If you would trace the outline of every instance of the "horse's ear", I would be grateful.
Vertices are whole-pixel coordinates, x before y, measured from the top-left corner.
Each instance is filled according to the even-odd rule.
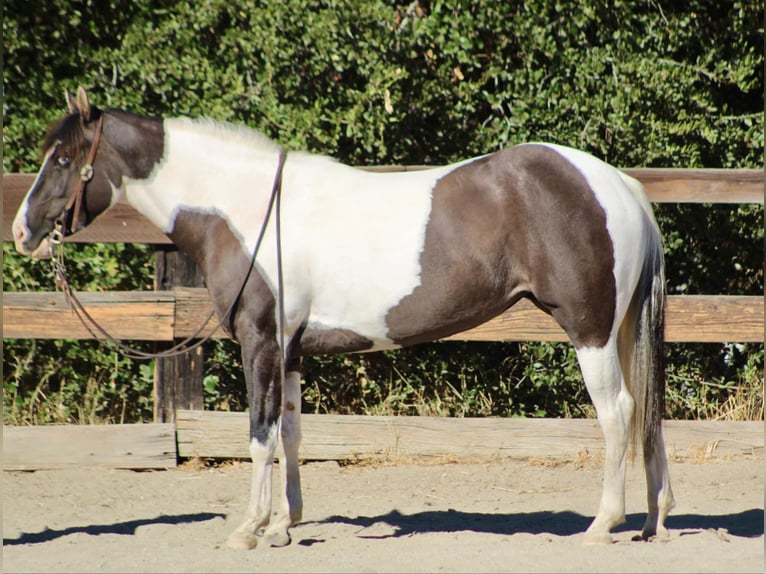
[[[72,95],[68,88],[65,91],[68,108],[70,113],[75,114],[79,114],[84,123],[86,123],[90,120],[91,112],[91,107],[87,93],[81,85],[78,88],[76,97]]]
[[[78,112],[77,104],[75,99],[72,94],[68,88],[66,88],[65,93],[67,104],[69,112],[73,114]]]

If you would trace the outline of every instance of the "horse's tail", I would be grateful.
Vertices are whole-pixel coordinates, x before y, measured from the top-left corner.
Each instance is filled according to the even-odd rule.
[[[621,173],[626,183],[641,202],[647,217],[648,234],[646,251],[640,276],[631,304],[620,330],[621,361],[627,385],[635,401],[634,422],[631,426],[631,444],[635,453],[637,444],[641,439],[644,453],[653,452],[658,442],[662,440],[661,427],[664,411],[665,385],[664,350],[664,317],[665,295],[664,258],[660,232],[641,183]]]

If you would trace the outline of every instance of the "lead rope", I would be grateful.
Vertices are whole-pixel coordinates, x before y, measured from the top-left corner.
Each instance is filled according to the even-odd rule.
[[[280,385],[282,395],[284,398],[286,375],[287,350],[284,343],[285,312],[284,305],[284,294],[282,256],[281,209],[281,193],[276,195],[276,228],[277,281],[277,298],[279,330],[280,372]],[[281,171],[278,175],[281,188]]]
[[[181,355],[197,348],[211,339],[214,333],[223,326],[238,303],[255,266],[255,262],[276,202],[276,239],[278,286],[277,300],[280,329],[280,343],[281,355],[280,360],[282,381],[284,384],[285,363],[284,336],[284,317],[280,215],[282,174],[287,152],[280,150],[277,169],[267,209],[253,252],[248,270],[236,295],[226,312],[207,336],[190,345],[188,344],[200,335],[215,314],[214,308],[196,332],[171,348],[157,353],[149,353],[125,344],[105,330],[89,313],[75,294],[68,280],[64,260],[64,248],[63,241],[64,233],[63,222],[58,220],[50,236],[52,269],[56,286],[61,289],[72,311],[89,333],[96,339],[105,339],[115,345],[125,357],[139,360],[146,359],[169,358]]]

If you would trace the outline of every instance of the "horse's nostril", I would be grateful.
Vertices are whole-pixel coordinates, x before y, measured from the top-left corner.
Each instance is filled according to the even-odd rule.
[[[27,235],[26,230],[23,226],[17,226],[13,228],[13,235],[15,240],[17,241],[21,241],[25,239]]]

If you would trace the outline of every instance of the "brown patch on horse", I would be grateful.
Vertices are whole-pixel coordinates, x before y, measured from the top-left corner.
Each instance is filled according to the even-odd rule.
[[[407,345],[447,336],[476,326],[501,313],[522,297],[528,297],[557,320],[576,346],[603,346],[609,337],[614,319],[616,300],[613,245],[606,226],[606,215],[587,182],[578,170],[552,149],[537,145],[524,145],[495,153],[460,167],[440,179],[434,188],[431,213],[421,257],[421,284],[386,315],[390,338],[398,344]]]
[[[276,332],[274,297],[256,268],[251,273],[245,286],[243,282],[250,266],[250,260],[243,250],[239,239],[232,231],[226,219],[216,214],[182,209],[176,216],[173,229],[168,235],[174,243],[202,268],[213,304],[219,317],[225,314],[235,299],[239,298],[239,303],[224,326],[230,335],[237,337],[238,332],[237,323],[244,329],[243,320],[268,336],[275,336]],[[248,317],[241,319],[237,317],[246,308]]]
[[[346,329],[317,329],[307,328],[300,339],[300,346],[301,354],[306,355],[346,352],[358,352],[370,350],[374,345],[373,341],[354,332]]]

